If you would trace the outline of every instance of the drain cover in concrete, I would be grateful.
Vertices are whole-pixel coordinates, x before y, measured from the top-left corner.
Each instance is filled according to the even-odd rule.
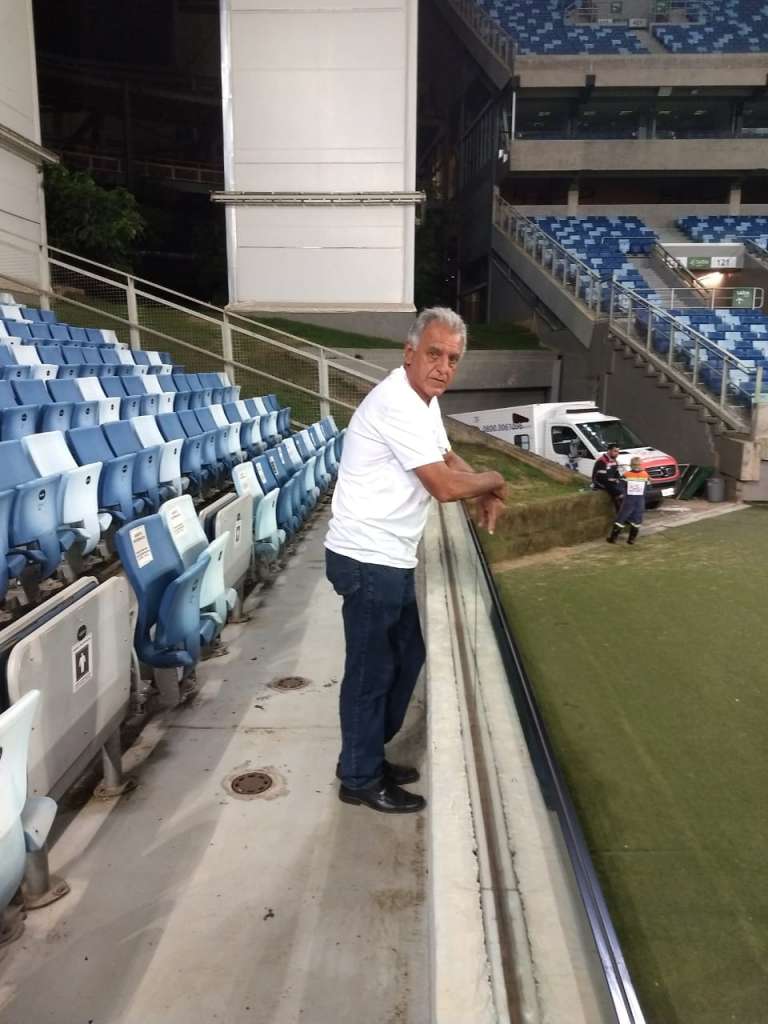
[[[269,684],[272,689],[287,691],[300,689],[310,685],[310,680],[304,677],[298,676],[288,676],[277,679]]]
[[[240,774],[231,779],[230,785],[233,791],[237,794],[243,796],[257,796],[263,794],[273,786],[273,779],[268,773],[261,771],[253,771]]]

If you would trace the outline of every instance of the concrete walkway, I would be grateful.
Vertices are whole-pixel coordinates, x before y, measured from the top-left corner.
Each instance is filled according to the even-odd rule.
[[[73,892],[57,904],[29,915],[25,932],[0,965],[0,1018],[4,1024],[298,1024],[424,1024],[429,1020],[423,815],[387,816],[338,802],[334,772],[338,748],[337,704],[343,657],[339,602],[323,576],[324,513],[310,529],[286,569],[254,603],[252,621],[225,630],[229,653],[199,669],[200,694],[190,705],[151,720],[124,759],[139,783],[134,793],[110,803],[91,800],[71,817],[51,852],[52,869],[68,879]],[[419,763],[424,750],[424,697],[416,699],[395,755]],[[260,798],[235,797],[228,784],[235,772],[269,771],[276,784]],[[277,678],[299,675],[311,680],[306,688],[279,693],[268,685]]]

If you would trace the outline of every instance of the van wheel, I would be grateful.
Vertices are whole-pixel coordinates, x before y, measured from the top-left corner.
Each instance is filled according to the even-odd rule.
[[[655,510],[662,506],[664,500],[663,495],[659,494],[646,497],[646,509],[651,510]]]

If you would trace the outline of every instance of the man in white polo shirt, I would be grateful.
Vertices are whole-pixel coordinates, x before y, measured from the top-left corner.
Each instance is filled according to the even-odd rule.
[[[422,311],[407,336],[403,366],[395,370],[371,391],[355,412],[347,429],[325,545],[327,577],[342,598],[347,658],[340,696],[342,747],[337,773],[341,781],[340,800],[389,813],[415,812],[426,806],[423,798],[400,787],[419,778],[416,769],[386,762],[383,747],[401,728],[425,655],[414,586],[417,547],[422,536],[432,496],[441,502],[480,498],[480,523],[492,531],[503,503],[505,484],[499,472],[476,473],[450,449],[437,400],[450,384],[466,347],[466,328],[462,319],[450,309],[434,308]]]

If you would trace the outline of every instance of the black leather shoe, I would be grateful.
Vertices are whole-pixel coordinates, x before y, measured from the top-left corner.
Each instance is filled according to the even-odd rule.
[[[371,786],[361,789],[350,789],[342,784],[339,790],[339,799],[343,802],[355,805],[363,804],[379,812],[395,814],[419,812],[425,808],[426,802],[423,797],[408,792],[383,777],[380,781]]]
[[[420,777],[419,771],[414,767],[394,764],[385,760],[383,767],[384,777],[396,785],[401,786],[419,781]]]

